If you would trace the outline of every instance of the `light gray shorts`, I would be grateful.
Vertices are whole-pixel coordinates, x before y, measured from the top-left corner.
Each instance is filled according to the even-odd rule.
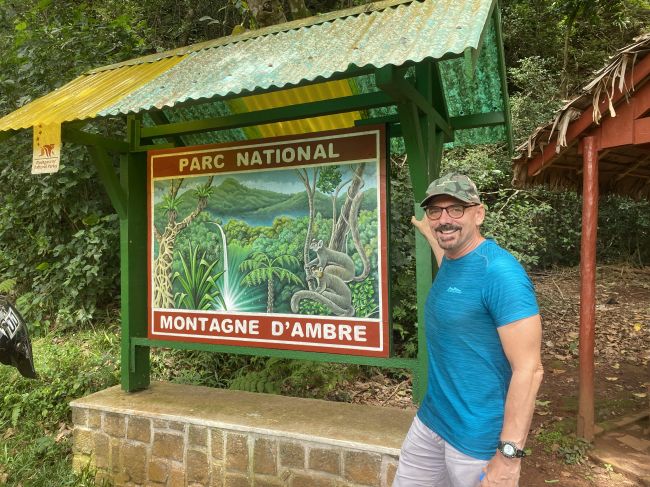
[[[415,416],[401,449],[400,457],[397,471],[392,487],[475,487],[479,486],[482,469],[487,465],[488,461],[473,458],[458,451],[425,425]]]

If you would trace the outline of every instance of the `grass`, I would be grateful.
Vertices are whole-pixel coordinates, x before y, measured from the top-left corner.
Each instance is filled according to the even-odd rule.
[[[119,375],[119,340],[116,333],[105,331],[93,332],[89,331],[62,336],[50,335],[35,339],[32,343],[36,369],[39,375],[37,380],[23,379],[14,368],[0,366],[0,484],[9,486],[58,487],[70,486],[81,487],[94,486],[94,472],[87,470],[77,474],[71,471],[72,430],[69,401],[119,383]]]
[[[14,368],[0,365],[0,485],[19,487],[94,487],[94,472],[87,470],[77,474],[72,471],[72,431],[70,401],[119,383],[119,333],[116,327],[106,330],[94,330],[58,335],[52,334],[32,340],[36,368],[39,378],[34,380],[23,379]],[[227,388],[249,389],[248,384],[254,382],[256,391],[263,382],[266,391],[304,397],[324,397],[331,392],[337,384],[360,372],[359,368],[337,365],[191,351],[157,349],[151,355],[151,379]]]

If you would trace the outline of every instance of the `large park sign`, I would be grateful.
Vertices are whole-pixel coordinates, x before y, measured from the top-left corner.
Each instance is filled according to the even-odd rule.
[[[148,158],[149,272],[149,339],[184,341],[384,357],[389,355],[388,294],[387,290],[386,177],[385,136],[383,126],[233,143],[149,151]]]

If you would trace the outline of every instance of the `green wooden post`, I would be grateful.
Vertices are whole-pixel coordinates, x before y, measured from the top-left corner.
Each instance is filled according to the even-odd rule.
[[[507,77],[501,23],[500,6],[498,1],[497,6],[492,13],[495,31],[497,48],[499,51],[499,62],[498,66],[501,84],[503,107],[502,105],[507,142],[510,155],[514,152],[512,124],[509,100],[508,96]]]
[[[421,402],[426,391],[427,383],[427,353],[425,329],[424,309],[426,300],[432,280],[433,268],[432,253],[428,241],[416,230],[415,248],[416,268],[416,281],[418,340],[418,363],[414,373],[413,395],[416,402]],[[425,145],[422,135],[422,129],[416,104],[406,102],[398,104],[398,110],[406,148],[414,197],[414,213],[417,218],[422,218],[423,212],[419,204],[425,193],[428,181],[428,168]]]
[[[147,228],[146,195],[146,155],[142,153],[130,153],[121,157],[120,177],[122,186],[126,194],[126,216],[120,219],[121,292],[121,384],[123,389],[128,392],[148,388],[150,376],[149,346],[131,347],[131,339],[139,337],[147,337],[147,310]],[[129,118],[128,130],[129,142],[133,141],[132,137],[135,119]]]
[[[424,198],[429,181],[438,176],[445,137],[449,140],[453,139],[453,132],[449,130],[449,119],[437,66],[430,63],[425,63],[416,66],[416,87],[411,86],[404,78],[404,71],[398,71],[391,67],[379,69],[376,75],[377,85],[392,96],[398,103],[398,115],[405,143],[414,197],[414,213],[417,218],[422,218],[423,212],[418,203]],[[428,358],[425,329],[424,309],[427,297],[436,268],[429,243],[422,235],[416,232],[416,290],[418,314],[418,353],[417,364],[414,369],[414,382],[413,391],[414,399],[419,403],[423,398],[427,388]]]

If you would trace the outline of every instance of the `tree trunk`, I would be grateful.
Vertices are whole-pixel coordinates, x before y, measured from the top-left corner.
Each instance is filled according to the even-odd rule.
[[[297,171],[305,187],[308,200],[308,211],[309,211],[307,232],[303,251],[304,267],[308,289],[312,290],[315,288],[313,280],[309,278],[308,266],[306,265],[310,262],[309,247],[311,242],[313,229],[313,222],[315,215],[315,211],[314,198],[316,182],[318,175],[317,169],[314,169],[313,189],[310,183],[308,173],[306,169],[298,169]]]
[[[153,306],[157,308],[163,308],[168,309],[174,307],[174,303],[172,291],[172,279],[171,277],[175,239],[178,232],[175,229],[176,225],[168,225],[159,240],[159,253],[154,265]]]
[[[567,19],[567,24],[564,37],[563,56],[563,64],[560,87],[563,99],[568,98],[569,83],[568,78],[568,66],[569,48],[569,44],[573,26],[580,9],[580,3],[578,3]]]
[[[340,214],[335,227],[333,230],[329,248],[333,250],[345,252],[345,238],[350,229],[350,216],[354,200],[363,185],[363,180],[362,178],[365,167],[365,163],[360,163],[354,173],[352,183],[348,189],[346,199],[341,207]]]
[[[274,299],[274,287],[272,274],[271,274],[268,279],[268,284],[267,291],[268,289],[267,298],[267,313],[272,313],[273,311]]]
[[[345,186],[351,182],[353,178],[347,180],[340,183],[337,187],[332,197],[333,201],[332,221],[332,225],[328,247],[331,248],[333,241],[334,234],[335,230],[339,217],[337,217],[336,204],[337,199],[340,192]]]
[[[282,9],[282,3],[278,0],[248,0],[248,5],[249,7],[257,28],[262,28],[268,26],[286,22],[287,19]]]
[[[308,8],[306,6],[304,0],[288,0],[289,7],[291,12],[292,20],[296,20],[308,17],[312,15]]]
[[[207,198],[199,198],[195,210],[179,223],[176,222],[177,212],[173,209],[169,210],[167,225],[161,235],[156,228],[155,235],[159,245],[159,250],[158,257],[154,260],[153,293],[153,305],[157,308],[174,308],[174,303],[172,285],[172,273],[173,257],[176,239],[179,233],[183,230],[204,210],[207,205]],[[172,199],[175,198],[182,184],[183,180],[181,179],[176,186],[172,181],[170,188],[170,195]],[[213,180],[213,176],[210,176],[204,187],[209,189]]]

